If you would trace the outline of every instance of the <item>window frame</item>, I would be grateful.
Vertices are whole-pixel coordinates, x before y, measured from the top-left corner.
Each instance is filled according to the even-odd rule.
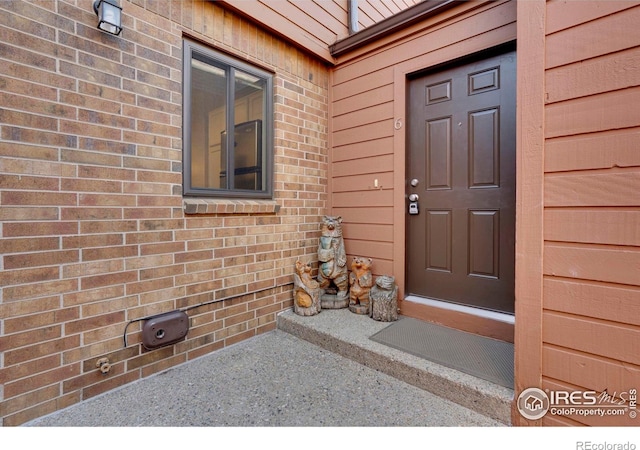
[[[274,74],[256,66],[245,62],[218,50],[187,39],[183,39],[183,84],[182,88],[183,102],[182,145],[183,155],[183,174],[182,189],[184,197],[206,197],[222,199],[273,199],[274,143],[274,97],[273,92]],[[192,60],[194,53],[222,65],[228,66],[229,73],[233,75],[227,78],[226,129],[231,129],[235,127],[234,114],[235,101],[233,88],[235,80],[234,75],[236,70],[258,77],[265,82],[264,122],[262,126],[264,146],[262,151],[265,155],[263,171],[264,185],[264,190],[231,189],[211,188],[200,188],[192,186],[191,153],[191,102]]]

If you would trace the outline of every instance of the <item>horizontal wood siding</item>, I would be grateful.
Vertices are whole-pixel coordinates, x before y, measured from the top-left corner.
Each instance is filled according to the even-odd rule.
[[[401,273],[395,273],[398,265],[394,258],[394,247],[406,245],[404,240],[396,243],[394,230],[405,225],[397,216],[397,192],[393,189],[398,177],[404,178],[404,168],[396,165],[396,152],[404,152],[404,148],[394,148],[396,129],[395,67],[404,64],[416,64],[419,70],[491,46],[515,39],[515,3],[505,2],[464,2],[445,13],[446,21],[443,17],[433,18],[386,39],[374,48],[367,47],[341,56],[332,75],[330,117],[331,141],[330,162],[331,213],[343,216],[345,243],[348,255],[371,257],[374,261],[373,268],[374,274],[390,274],[396,276],[400,285],[405,285]],[[381,2],[363,2],[360,7],[367,10]]]
[[[640,154],[637,150],[640,146],[640,128],[630,128],[588,134],[584,135],[562,137],[546,140],[545,167],[546,172],[558,172],[578,170],[601,169],[636,167],[640,164]],[[608,151],[601,151],[604,147]]]
[[[640,63],[640,5],[634,2],[587,2],[578,10],[572,2],[550,1],[547,5],[546,70],[544,236],[543,360],[542,365],[544,389],[579,389],[621,394],[639,386],[640,372],[640,206],[640,117],[637,106],[640,99],[640,79],[637,74]],[[542,422],[547,425],[636,425],[635,421],[626,416],[599,418],[574,416],[566,418],[546,417]]]
[[[334,62],[329,50],[329,46],[349,35],[348,28],[348,0],[312,0],[303,2],[291,0],[223,0],[225,4],[282,36],[329,62]],[[360,0],[358,4],[359,29],[361,30],[418,3],[421,0]]]
[[[397,13],[420,2],[421,0],[358,0],[358,17],[359,31]]]
[[[445,13],[451,17],[446,21],[434,20],[433,27],[418,27],[412,28],[405,39],[391,38],[391,43],[376,51],[372,51],[348,64],[341,64],[340,69],[334,72],[334,85],[339,86],[346,82],[359,79],[376,71],[391,70],[399,64],[409,61],[419,61],[426,58],[433,59],[435,63],[448,61],[457,57],[465,56],[473,51],[475,39],[482,40],[492,35],[499,41],[496,45],[515,36],[515,8],[510,7],[508,0],[479,6],[481,2],[461,5]],[[342,96],[336,92],[336,100]]]

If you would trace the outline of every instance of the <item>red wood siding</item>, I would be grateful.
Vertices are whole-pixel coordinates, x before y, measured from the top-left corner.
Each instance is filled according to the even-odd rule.
[[[349,256],[364,256],[374,258],[373,270],[377,274],[394,274],[402,288],[404,284],[403,256],[398,257],[397,248],[405,246],[403,230],[398,237],[398,229],[404,229],[404,204],[397,201],[405,194],[397,189],[404,178],[404,165],[398,165],[398,154],[405,150],[398,142],[398,134],[404,133],[404,129],[395,129],[398,104],[396,71],[401,67],[415,66],[415,70],[426,68],[481,49],[506,42],[515,38],[515,4],[507,1],[486,3],[478,2],[464,3],[425,23],[409,27],[397,35],[384,39],[374,48],[366,47],[338,58],[338,67],[332,72],[330,115],[331,140],[329,181],[331,197],[331,212],[344,218],[345,245]],[[404,90],[404,77],[401,81]]]
[[[358,17],[359,29],[361,30],[403,10],[420,2],[422,0],[397,0],[393,1],[387,0],[358,0]]]
[[[547,3],[545,80],[546,90],[545,124],[544,237],[543,360],[542,364],[543,386],[550,389],[580,389],[621,393],[637,387],[640,376],[640,225],[640,154],[637,150],[640,139],[640,115],[636,106],[640,100],[640,81],[637,70],[640,59],[640,5],[634,2],[586,2],[578,11],[571,2],[551,1]],[[634,425],[634,421],[626,415],[606,418],[567,418],[545,417],[543,424]]]
[[[516,385],[519,392],[527,387],[593,390],[619,394],[636,387],[640,374],[640,225],[640,152],[640,114],[635,106],[640,99],[640,80],[636,74],[640,59],[640,5],[634,2],[583,2],[579,12],[571,2],[552,1],[518,5],[519,66],[519,200],[516,333]],[[394,274],[402,287],[404,282],[405,148],[403,124],[406,75],[513,39],[516,33],[516,2],[465,3],[421,23],[340,56],[330,82],[330,151],[329,182],[331,213],[343,215],[347,253],[374,258],[374,272]],[[600,418],[560,417],[549,414],[540,422],[544,425],[631,425],[629,416]],[[527,423],[515,411],[514,424]]]
[[[290,0],[258,0],[254,1],[240,0],[223,0],[226,4],[244,15],[252,18],[276,33],[301,46],[327,61],[334,62],[329,52],[329,46],[339,40],[348,36],[348,0],[312,0],[303,2]],[[359,0],[358,5],[359,29],[363,29],[420,2],[420,0]]]

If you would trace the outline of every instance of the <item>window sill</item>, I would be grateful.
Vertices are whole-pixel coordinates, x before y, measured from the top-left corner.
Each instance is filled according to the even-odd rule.
[[[184,214],[191,214],[274,214],[279,211],[280,206],[275,200],[255,200],[239,199],[235,200],[229,199],[214,199],[192,198],[184,198],[183,203]]]

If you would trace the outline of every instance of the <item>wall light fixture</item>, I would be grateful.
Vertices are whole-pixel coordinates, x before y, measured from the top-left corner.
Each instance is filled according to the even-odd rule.
[[[121,11],[122,9],[119,4],[119,0],[95,0],[93,4],[93,8],[99,20],[98,27],[101,30],[118,36],[122,30],[121,21]]]

